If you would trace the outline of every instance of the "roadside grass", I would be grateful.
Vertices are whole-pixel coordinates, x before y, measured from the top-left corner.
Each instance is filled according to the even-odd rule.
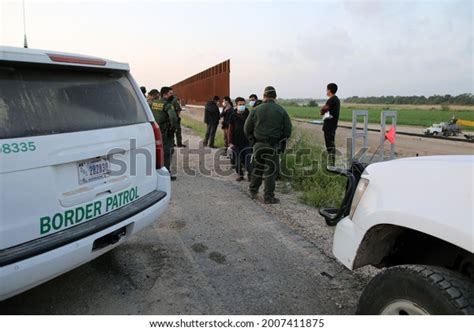
[[[326,171],[327,161],[327,155],[322,146],[318,144],[307,134],[301,130],[295,129],[290,140],[287,150],[282,157],[282,174],[283,180],[287,181],[295,191],[300,192],[299,198],[301,202],[314,207],[338,207],[344,195],[345,190],[346,180],[340,176],[334,175]]]
[[[448,108],[408,108],[397,105],[374,106],[362,105],[356,105],[352,104],[349,106],[342,104],[340,115],[340,121],[352,122],[352,110],[368,110],[369,114],[369,123],[380,123],[380,115],[383,110],[392,110],[397,111],[397,124],[413,126],[428,127],[435,123],[444,122],[448,122],[453,115],[457,118],[474,121],[474,111],[463,109],[456,109],[455,106],[448,106]],[[291,106],[285,108],[291,117],[305,119],[321,119],[320,112],[320,108],[316,107],[297,107]],[[473,131],[474,127],[461,127],[466,131]]]
[[[207,127],[205,123],[199,121],[186,116],[182,116],[181,123],[182,126],[192,129],[195,132],[203,139],[205,138],[205,135]],[[221,130],[219,125],[216,135],[215,140],[215,147],[224,147],[224,141],[223,130]]]

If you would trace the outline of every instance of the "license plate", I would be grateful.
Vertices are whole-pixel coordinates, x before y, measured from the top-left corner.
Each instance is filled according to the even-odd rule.
[[[99,158],[101,159],[96,159],[83,161],[78,163],[79,184],[83,184],[99,179],[107,177],[110,175],[110,162],[105,158]]]

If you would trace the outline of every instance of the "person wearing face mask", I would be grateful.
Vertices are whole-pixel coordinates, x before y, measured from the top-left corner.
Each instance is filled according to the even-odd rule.
[[[257,98],[259,97],[255,94],[251,94],[249,97],[249,106],[250,106],[252,110],[256,107],[262,103],[262,101]]]
[[[222,128],[224,132],[224,138],[225,148],[229,147],[228,137],[228,133],[229,121],[231,115],[234,111],[234,107],[230,97],[226,96],[223,100],[223,110],[221,114],[222,120],[223,118],[222,124]]]
[[[175,110],[172,103],[174,99],[172,87],[161,87],[161,99],[155,99],[149,104],[156,121],[160,128],[162,138],[164,154],[164,164],[170,173],[171,175],[171,160],[173,149],[173,138],[177,125],[177,118]],[[171,176],[171,180],[176,180],[176,176]]]
[[[234,112],[230,116],[229,120],[228,141],[233,153],[233,161],[237,175],[236,181],[240,181],[244,179],[244,168],[247,172],[247,177],[250,182],[251,176],[251,167],[250,163],[251,155],[251,147],[249,141],[245,135],[244,130],[245,122],[250,113],[245,105],[246,103],[244,98],[239,97],[235,99],[236,107]]]

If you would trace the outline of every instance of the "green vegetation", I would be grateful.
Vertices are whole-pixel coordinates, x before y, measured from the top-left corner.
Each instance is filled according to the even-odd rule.
[[[319,100],[307,98],[301,98],[299,99],[278,99],[277,102],[281,105],[285,107],[289,107],[293,106],[298,107],[318,107],[318,103],[323,102],[324,104],[325,100]]]
[[[397,123],[400,125],[405,125],[427,127],[431,126],[433,123],[446,122],[454,115],[459,119],[474,120],[474,111],[470,110],[456,110],[453,105],[452,107],[445,106],[440,109],[409,108],[393,106],[388,107],[376,106],[360,106],[354,105],[348,106],[343,104],[341,108],[340,119],[342,121],[352,122],[352,111],[365,109],[369,111],[369,123],[380,123],[380,115],[383,110],[393,110],[397,111],[398,115]],[[305,119],[321,119],[319,108],[303,107],[285,107],[291,117]],[[470,128],[462,128],[468,130]]]
[[[206,124],[200,121],[191,118],[186,116],[182,116],[182,118],[181,122],[182,126],[189,128],[196,132],[200,137],[204,139],[207,127]],[[215,147],[224,147],[224,140],[223,131],[219,128],[218,127],[215,139]]]
[[[322,146],[315,144],[313,139],[301,130],[295,130],[289,142],[289,146],[286,153],[282,156],[282,175],[283,179],[289,182],[294,190],[301,192],[300,199],[305,204],[315,207],[338,207],[344,195],[346,182],[344,178],[331,174],[325,170],[327,165],[326,154],[323,150]]]
[[[470,93],[465,93],[456,96],[452,96],[448,94],[443,96],[439,95],[429,96],[431,97],[419,96],[392,96],[370,97],[361,97],[355,96],[344,99],[348,103],[371,104],[399,104],[422,105],[442,105],[446,104],[455,105],[474,105],[474,95]]]

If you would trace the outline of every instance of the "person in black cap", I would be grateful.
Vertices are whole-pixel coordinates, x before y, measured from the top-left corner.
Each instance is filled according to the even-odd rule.
[[[259,188],[264,180],[264,202],[270,204],[278,203],[280,200],[274,197],[275,183],[279,160],[278,151],[281,141],[288,139],[291,135],[292,125],[288,114],[285,109],[275,102],[277,96],[275,88],[268,86],[264,92],[264,101],[251,112],[245,123],[244,130],[245,134],[250,141],[254,141],[253,150],[253,160],[254,162],[249,189],[252,200],[256,198],[258,193]]]
[[[146,99],[146,96],[147,90],[145,86],[141,86],[140,89],[143,94],[145,97]]]

